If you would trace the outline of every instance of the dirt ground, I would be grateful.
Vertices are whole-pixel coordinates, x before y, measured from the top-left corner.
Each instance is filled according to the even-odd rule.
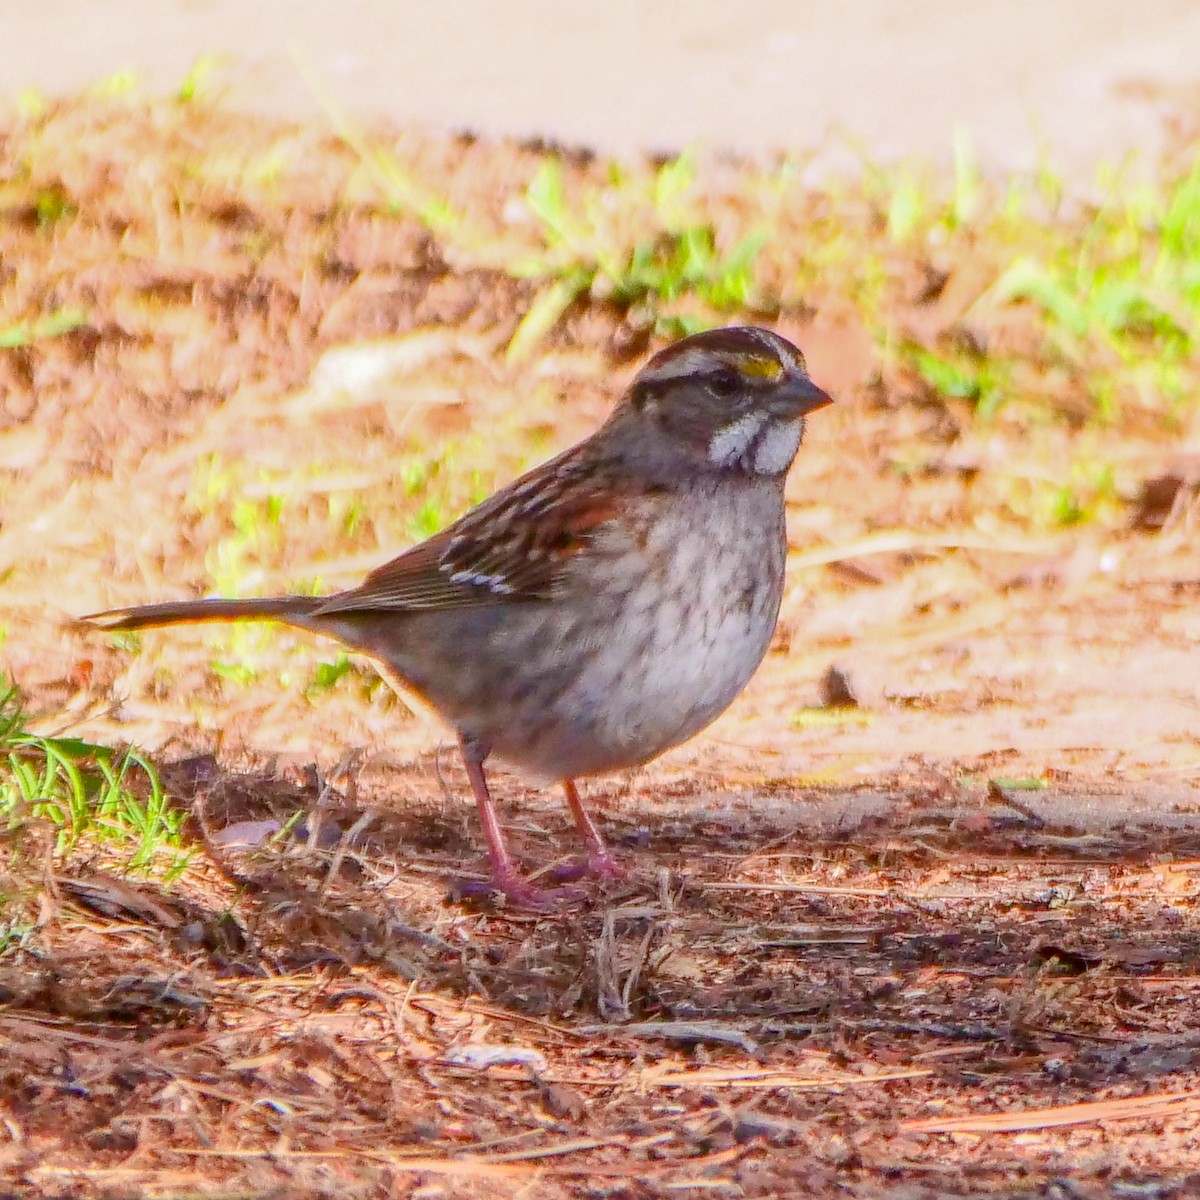
[[[1157,508],[1145,485],[1200,448],[1195,428],[1168,442],[1152,427],[1103,448],[1120,469],[1120,510],[1060,528],[1014,518],[1013,493],[1048,475],[1077,430],[980,423],[888,368],[845,297],[817,291],[773,316],[839,403],[816,416],[789,485],[790,582],[774,652],[733,710],[699,739],[631,778],[590,782],[629,875],[584,907],[544,916],[452,901],[447,881],[479,868],[483,844],[446,736],[357,669],[314,687],[335,652],[287,634],[147,633],[139,652],[68,624],[96,607],[210,591],[228,574],[255,591],[348,583],[408,542],[432,491],[448,514],[596,424],[649,343],[611,306],[583,303],[527,362],[504,358],[529,285],[445,261],[425,230],[374,202],[335,204],[353,157],[324,134],[211,116],[171,120],[67,108],[43,128],[32,174],[4,182],[0,282],[6,315],[80,306],[88,319],[67,335],[0,352],[0,564],[6,663],[42,727],[149,750],[188,821],[189,864],[176,881],[119,874],[101,849],[58,861],[35,831],[9,848],[0,893],[34,931],[0,951],[0,1188],[45,1196],[589,1196],[1182,1196],[1200,1191],[1200,619],[1194,494],[1184,480]],[[527,179],[535,149],[427,139],[406,144],[424,177],[483,211]],[[531,868],[572,853],[569,819],[558,797],[497,773],[511,833]],[[247,138],[260,156],[284,143],[301,151],[279,190],[188,185],[187,154],[242,154]],[[82,213],[47,237],[34,193]],[[0,131],[11,162],[28,133]],[[898,320],[939,320],[915,302]],[[414,461],[442,464],[413,482]]]

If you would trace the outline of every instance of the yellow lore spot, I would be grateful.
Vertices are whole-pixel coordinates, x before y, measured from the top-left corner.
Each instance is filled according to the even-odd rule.
[[[782,364],[776,359],[772,358],[752,355],[741,355],[738,360],[737,366],[743,374],[753,377],[776,381],[782,378],[784,371]]]

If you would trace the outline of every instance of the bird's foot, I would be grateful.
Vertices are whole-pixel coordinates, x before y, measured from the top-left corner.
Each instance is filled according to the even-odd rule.
[[[452,884],[452,896],[454,900],[469,899],[486,899],[498,894],[502,897],[506,907],[535,911],[547,911],[583,903],[587,898],[587,893],[581,889],[569,887],[543,888],[516,875],[500,875],[486,881],[457,879]]]
[[[589,876],[604,881],[613,881],[624,877],[627,871],[612,854],[605,851],[589,853],[586,857],[560,864],[549,869],[544,873],[544,877],[556,883],[568,883]]]

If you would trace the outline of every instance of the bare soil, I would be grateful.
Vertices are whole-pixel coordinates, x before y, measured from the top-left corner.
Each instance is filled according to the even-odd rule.
[[[455,452],[442,500],[459,506],[597,423],[649,340],[610,306],[581,304],[528,363],[506,364],[504,349],[531,290],[497,271],[447,263],[427,231],[368,195],[347,205],[355,156],[326,134],[197,111],[89,106],[1,130],[0,298],[7,322],[78,305],[88,320],[68,335],[0,352],[0,557],[7,664],[45,728],[149,748],[188,819],[191,864],[174,884],[119,874],[104,851],[57,861],[36,828],[12,843],[0,884],[11,924],[33,927],[0,954],[0,1187],[43,1196],[959,1196],[1169,1196],[1200,1190],[1200,671],[1195,498],[1184,466],[1200,431],[1128,430],[1098,451],[1119,464],[1124,507],[1068,529],[1033,522],[1015,499],[1084,435],[1069,425],[981,424],[882,363],[854,306],[832,286],[785,305],[773,324],[800,343],[838,405],[818,415],[790,483],[791,583],[774,652],[735,709],[702,737],[634,777],[590,784],[630,875],[583,908],[542,916],[453,902],[446,881],[478,868],[483,847],[443,733],[356,671],[328,690],[310,686],[329,650],[270,633],[249,683],[218,674],[231,635],[198,630],[147,635],[137,655],[68,624],[81,611],[211,589],[235,500],[287,492],[280,517],[246,553],[248,582],[263,592],[306,578],[339,587],[400,548],[422,495],[398,481],[395,460]],[[401,144],[423,180],[491,219],[537,162],[533,148],[406,137]],[[558,797],[497,774],[513,837],[531,868],[571,854],[570,823]],[[281,179],[250,186],[246,168],[284,147],[299,151]],[[953,320],[952,304],[914,302],[896,318],[926,329]],[[229,187],[193,183],[193,157],[230,161]],[[354,526],[330,515],[333,490],[363,498]],[[48,225],[36,199],[49,195],[77,215]],[[227,470],[237,495],[197,493]]]

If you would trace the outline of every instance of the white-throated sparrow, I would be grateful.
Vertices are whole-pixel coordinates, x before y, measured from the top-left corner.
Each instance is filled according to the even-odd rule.
[[[643,764],[702,730],[736,698],[762,660],[773,633],[782,596],[786,550],[784,480],[801,442],[805,415],[831,401],[809,378],[801,351],[779,335],[760,328],[731,326],[686,337],[656,354],[639,372],[606,423],[590,437],[518,479],[440,533],[371,573],[359,587],[324,597],[298,596],[170,602],[93,614],[83,620],[110,631],[206,620],[273,619],[332,637],[368,655],[427,700],[456,731],[488,843],[494,885],[515,903],[540,907],[557,897],[521,879],[507,845],[482,769],[490,753],[541,777],[561,781],[588,853],[577,873],[615,874],[617,867],[578,795],[573,779]]]

